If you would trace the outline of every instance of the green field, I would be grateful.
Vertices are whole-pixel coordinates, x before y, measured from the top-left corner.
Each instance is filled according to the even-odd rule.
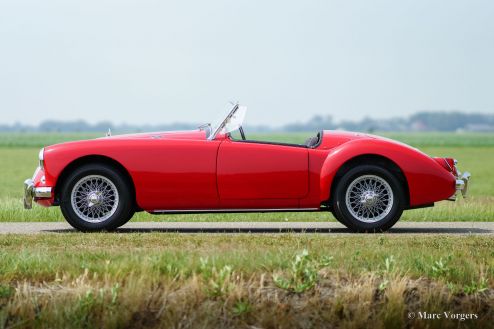
[[[303,328],[377,328],[492,328],[494,321],[494,241],[493,236],[392,234],[350,235],[307,233],[250,234],[208,233],[199,234],[150,232],[146,233],[47,233],[35,235],[0,234],[0,328]],[[408,143],[434,156],[451,156],[458,159],[460,167],[467,169],[473,174],[469,200],[437,203],[436,207],[404,212],[403,221],[494,221],[494,178],[491,173],[494,156],[494,134],[399,134],[386,135]],[[91,134],[0,134],[1,183],[0,188],[0,221],[63,221],[59,208],[46,209],[36,205],[31,211],[22,210],[22,181],[31,175],[36,166],[38,150],[42,146],[66,140],[95,137]],[[187,215],[152,215],[140,213],[132,220],[145,221],[318,221],[334,220],[330,213],[306,213]],[[302,143],[310,133],[258,135],[254,138]],[[419,312],[443,314],[442,319],[430,320],[419,319]]]
[[[413,210],[404,213],[403,220],[416,221],[489,221],[494,220],[494,177],[490,172],[490,164],[494,163],[494,134],[465,134],[439,133],[413,134],[396,133],[383,135],[408,143],[434,156],[451,156],[459,160],[460,169],[465,169],[473,173],[468,201],[460,200],[454,203],[446,201],[438,203],[434,208]],[[36,205],[32,211],[23,211],[21,201],[23,180],[31,176],[37,164],[37,155],[40,147],[63,141],[97,137],[95,134],[5,134],[0,134],[0,157],[2,161],[2,181],[0,185],[0,221],[63,221],[59,208],[46,209]],[[232,214],[170,215],[163,215],[157,216],[139,212],[132,220],[137,221],[321,221],[334,220],[331,214],[319,213]],[[252,139],[284,141],[288,142],[301,143],[312,133],[276,134],[253,135]]]
[[[452,147],[479,146],[494,147],[494,134],[484,133],[448,133],[438,132],[416,133],[407,133],[399,132],[393,133],[385,132],[381,133],[377,132],[376,134],[382,136],[398,140],[408,144],[420,147],[429,146],[447,146]],[[0,146],[5,147],[35,147],[39,148],[44,146],[67,141],[104,137],[105,133],[101,133],[0,133]],[[284,142],[303,143],[309,137],[315,134],[314,132],[274,133],[262,133],[248,134],[249,139],[268,140]]]

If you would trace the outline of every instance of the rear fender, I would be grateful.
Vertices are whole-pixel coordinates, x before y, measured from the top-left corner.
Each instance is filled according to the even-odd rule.
[[[338,170],[346,163],[357,157],[364,155],[373,155],[383,157],[394,163],[401,170],[405,177],[409,192],[409,207],[415,207],[432,203],[449,198],[455,191],[455,180],[454,176],[443,168],[433,159],[422,152],[407,145],[388,140],[374,139],[359,139],[341,145],[332,150],[328,155],[322,166],[320,178],[320,201],[324,202],[330,199],[331,195],[331,188]]]

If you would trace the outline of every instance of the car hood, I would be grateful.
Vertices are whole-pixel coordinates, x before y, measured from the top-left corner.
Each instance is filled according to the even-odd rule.
[[[45,152],[53,152],[57,150],[62,150],[77,147],[100,147],[114,145],[123,145],[122,142],[131,141],[142,141],[147,139],[190,140],[206,140],[206,135],[205,131],[199,130],[193,130],[191,131],[176,131],[160,132],[142,133],[128,134],[109,136],[86,140],[82,140],[65,142],[48,146],[45,147]]]
[[[193,130],[189,131],[175,131],[159,132],[143,133],[127,134],[104,137],[100,138],[101,140],[106,138],[111,139],[150,139],[148,138],[157,139],[193,139],[202,140],[206,138],[206,133],[202,130]]]

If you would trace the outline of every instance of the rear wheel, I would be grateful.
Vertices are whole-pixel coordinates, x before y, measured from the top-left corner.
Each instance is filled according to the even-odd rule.
[[[333,204],[333,213],[338,220],[353,231],[358,232],[379,232],[384,231],[392,227],[400,218],[404,208],[405,200],[403,189],[398,179],[390,171],[374,165],[360,165],[348,171],[338,182],[334,191]]]
[[[78,168],[71,173],[64,182],[61,191],[61,201],[60,205],[62,213],[69,224],[75,228],[84,231],[113,230],[126,223],[134,215],[134,206],[132,190],[124,175],[112,167],[104,164],[88,164]]]
[[[333,209],[332,214],[335,218],[337,221],[346,226],[347,226],[347,225],[343,217],[339,215],[340,214],[336,212]]]

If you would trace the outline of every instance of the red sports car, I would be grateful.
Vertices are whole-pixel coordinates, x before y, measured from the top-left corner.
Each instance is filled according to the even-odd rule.
[[[39,154],[39,165],[32,178],[25,181],[24,207],[30,209],[33,200],[43,206],[59,206],[65,218],[74,227],[82,231],[113,230],[129,221],[137,210],[151,213],[256,212],[292,211],[331,211],[338,220],[354,232],[373,232],[387,230],[397,222],[404,210],[432,206],[438,201],[455,199],[459,191],[465,196],[470,173],[459,173],[453,158],[433,158],[410,146],[391,140],[362,133],[322,131],[302,144],[278,143],[247,139],[241,125],[247,109],[237,104],[229,111],[224,120],[216,125],[207,124],[193,131],[165,132],[110,136],[97,139],[63,143],[43,148]],[[232,132],[241,136],[236,140]]]

